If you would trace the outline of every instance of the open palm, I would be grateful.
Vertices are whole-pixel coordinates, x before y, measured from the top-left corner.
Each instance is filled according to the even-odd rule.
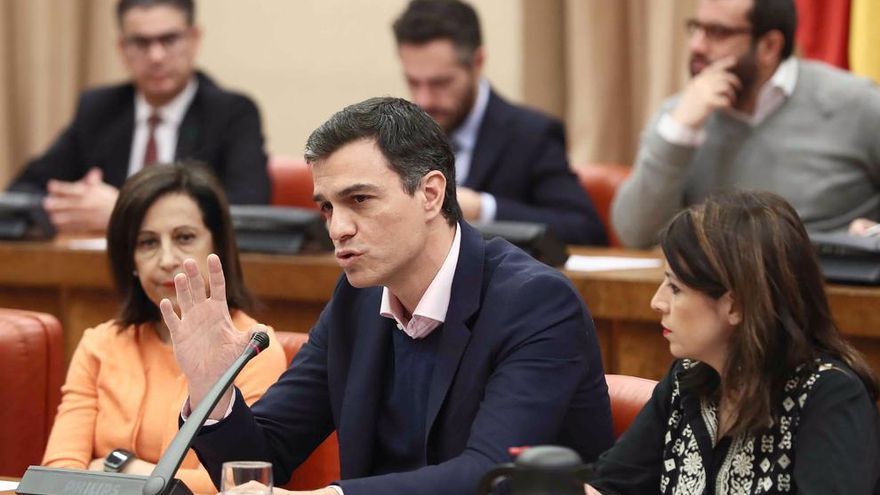
[[[207,391],[241,353],[249,340],[249,335],[236,329],[232,322],[226,299],[225,281],[219,257],[212,253],[207,260],[210,297],[206,293],[204,278],[199,272],[197,263],[190,258],[183,262],[184,273],[176,275],[174,281],[180,316],[174,312],[172,303],[167,299],[161,300],[160,309],[164,320],[170,332],[176,360],[189,383],[191,404],[194,408]]]

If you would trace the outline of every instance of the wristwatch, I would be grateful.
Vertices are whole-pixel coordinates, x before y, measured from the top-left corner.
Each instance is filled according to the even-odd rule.
[[[132,452],[125,449],[117,448],[109,453],[104,460],[104,472],[121,472],[125,465],[136,457]]]

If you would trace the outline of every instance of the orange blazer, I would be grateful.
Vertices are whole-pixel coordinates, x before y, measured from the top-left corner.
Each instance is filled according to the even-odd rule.
[[[134,452],[139,459],[156,463],[178,430],[179,412],[188,394],[187,383],[174,358],[172,346],[161,341],[151,322],[122,329],[111,321],[85,331],[72,358],[65,383],[62,388],[62,398],[43,460],[45,466],[85,469],[93,459],[105,456],[115,448],[124,448]],[[248,364],[235,381],[248,404],[255,402],[286,368],[285,353],[269,328],[270,346]],[[177,476],[196,493],[216,493],[216,489],[191,449],[183,462]],[[232,313],[233,322],[240,331],[247,331],[257,322],[240,310]]]

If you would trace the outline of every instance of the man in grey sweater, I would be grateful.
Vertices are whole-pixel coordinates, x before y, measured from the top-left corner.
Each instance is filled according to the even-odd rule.
[[[655,236],[670,218],[687,205],[697,203],[714,190],[726,187],[769,190],[783,196],[795,207],[808,229],[819,231],[844,230],[857,218],[880,220],[880,90],[870,81],[820,63],[799,60],[792,56],[796,19],[794,0],[701,0],[695,19],[688,20],[691,80],[682,92],[666,101],[644,131],[632,176],[622,185],[612,205],[612,222],[624,245],[644,248],[655,243]]]

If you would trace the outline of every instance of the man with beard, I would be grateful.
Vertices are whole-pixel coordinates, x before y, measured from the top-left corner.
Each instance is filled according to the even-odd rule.
[[[106,228],[119,188],[125,180],[145,166],[187,159],[202,161],[219,177],[231,204],[266,204],[269,200],[270,188],[259,113],[253,102],[245,96],[222,89],[203,73],[195,70],[195,60],[201,40],[201,30],[194,24],[195,8],[193,0],[118,0],[116,11],[119,29],[118,50],[123,63],[131,77],[131,82],[89,90],[82,94],[73,120],[43,155],[31,161],[9,186],[9,190],[47,194],[43,204],[56,228],[62,232],[101,232]]]
[[[569,168],[566,156],[564,127],[560,121],[526,108],[510,104],[499,96],[481,75],[485,57],[477,14],[472,7],[458,0],[413,0],[394,23],[393,28],[404,73],[413,101],[435,119],[446,132],[455,153],[457,194],[465,219],[471,221],[511,220],[545,223],[560,239],[573,244],[603,244],[607,242],[604,228],[589,198]]]
[[[880,155],[880,91],[870,81],[817,62],[801,60],[792,55],[797,20],[793,0],[701,0],[695,18],[688,21],[691,80],[682,92],[666,101],[645,130],[632,175],[621,187],[612,206],[612,222],[624,245],[643,248],[654,244],[657,232],[682,208],[701,201],[712,191],[726,187],[768,190],[786,198],[796,209],[808,229],[815,231],[841,231],[858,218],[880,219]]]

